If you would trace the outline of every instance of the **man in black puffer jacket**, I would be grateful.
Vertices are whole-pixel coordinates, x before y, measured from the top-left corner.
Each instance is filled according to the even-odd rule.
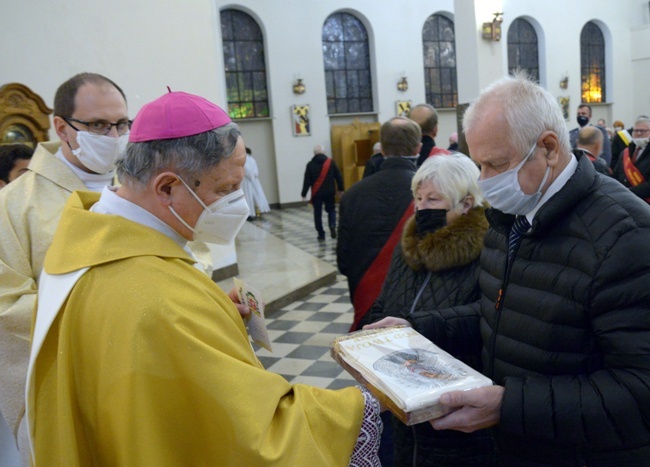
[[[466,342],[465,353],[482,346],[483,372],[496,383],[491,387],[443,395],[441,402],[459,410],[432,423],[434,428],[467,431],[493,426],[504,464],[515,466],[650,466],[650,208],[616,181],[597,174],[588,158],[572,156],[562,115],[552,95],[522,77],[507,77],[485,89],[464,115],[464,127],[472,158],[481,165],[481,188],[493,208],[486,213],[490,224],[481,258],[480,301],[468,306],[413,314],[412,325],[437,343]],[[532,224],[519,239],[511,232],[525,224],[524,218]]]

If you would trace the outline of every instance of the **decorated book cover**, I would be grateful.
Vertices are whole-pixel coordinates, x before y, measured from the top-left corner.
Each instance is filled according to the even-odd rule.
[[[365,384],[406,426],[437,418],[446,414],[448,410],[439,404],[440,397],[443,393],[456,390],[467,390],[492,385],[491,380],[439,348],[412,328],[403,326],[395,326],[383,328],[359,331],[333,339],[330,345],[331,356],[360,382]]]

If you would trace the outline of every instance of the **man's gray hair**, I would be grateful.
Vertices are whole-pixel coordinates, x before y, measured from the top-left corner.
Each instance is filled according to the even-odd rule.
[[[650,118],[646,116],[642,115],[641,115],[636,118],[634,123],[635,125],[638,123],[650,123]]]
[[[314,156],[315,155],[319,154],[323,154],[325,153],[325,149],[323,145],[317,144],[313,149]]]
[[[123,184],[133,189],[143,189],[158,173],[169,170],[178,174],[186,180],[197,180],[209,170],[233,154],[240,134],[237,124],[230,123],[216,129],[196,135],[180,138],[129,143],[125,151],[116,162],[118,180]]]
[[[522,72],[501,79],[486,87],[464,113],[463,128],[466,133],[471,130],[481,116],[494,108],[500,109],[508,125],[504,130],[503,138],[511,143],[518,151],[523,159],[530,149],[533,143],[546,131],[552,131],[557,135],[561,151],[568,155],[571,151],[568,133],[561,110],[555,98],[547,91],[530,80]]]
[[[478,182],[480,171],[474,162],[467,156],[459,152],[454,152],[449,155],[439,155],[427,158],[414,175],[411,185],[413,196],[417,197],[417,191],[421,184],[427,182],[435,184],[438,192],[450,203],[453,210],[466,196],[471,195],[474,199],[473,207],[486,205],[485,199],[479,187]]]

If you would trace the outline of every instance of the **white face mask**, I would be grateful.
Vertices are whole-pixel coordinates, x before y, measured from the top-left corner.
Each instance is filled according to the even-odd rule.
[[[80,148],[74,149],[71,148],[72,153],[85,167],[94,172],[100,174],[104,174],[112,171],[115,167],[115,161],[124,150],[128,142],[128,134],[122,135],[118,137],[112,137],[104,135],[97,135],[84,131],[77,131],[77,142]]]
[[[505,213],[517,215],[524,215],[528,213],[535,207],[542,195],[541,190],[545,183],[550,173],[550,165],[547,169],[543,179],[535,193],[529,195],[524,193],[521,189],[518,179],[518,172],[533,153],[536,147],[536,142],[526,156],[516,167],[488,179],[478,181],[479,186],[491,206]]]
[[[649,142],[649,138],[647,137],[645,138],[633,138],[633,141],[636,147],[640,148],[644,148],[648,143]]]
[[[245,197],[241,189],[235,191],[219,199],[207,206],[204,203],[188,185],[179,177],[183,184],[204,209],[195,226],[191,227],[170,205],[169,208],[173,215],[186,227],[194,233],[193,240],[216,244],[228,244],[232,242],[250,214],[249,208],[246,202]]]

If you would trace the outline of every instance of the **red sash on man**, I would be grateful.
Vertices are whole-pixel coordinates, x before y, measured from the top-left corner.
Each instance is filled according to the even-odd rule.
[[[440,155],[449,155],[453,153],[445,149],[434,146],[431,150],[427,158]]]
[[[311,190],[311,195],[310,202],[311,204],[313,198],[321,187],[328,173],[331,163],[331,158],[327,158],[324,162],[320,173]]]
[[[629,182],[632,187],[634,187],[646,181],[643,175],[633,163],[629,154],[629,148],[626,148],[623,152],[623,167],[625,175]],[[645,201],[650,204],[650,198],[644,198]]]
[[[379,295],[389,268],[393,252],[401,237],[404,226],[406,222],[414,213],[414,200],[409,205],[402,217],[389,238],[363,276],[356,288],[353,301],[354,311],[354,321],[349,331],[355,331],[360,321],[368,311]]]

